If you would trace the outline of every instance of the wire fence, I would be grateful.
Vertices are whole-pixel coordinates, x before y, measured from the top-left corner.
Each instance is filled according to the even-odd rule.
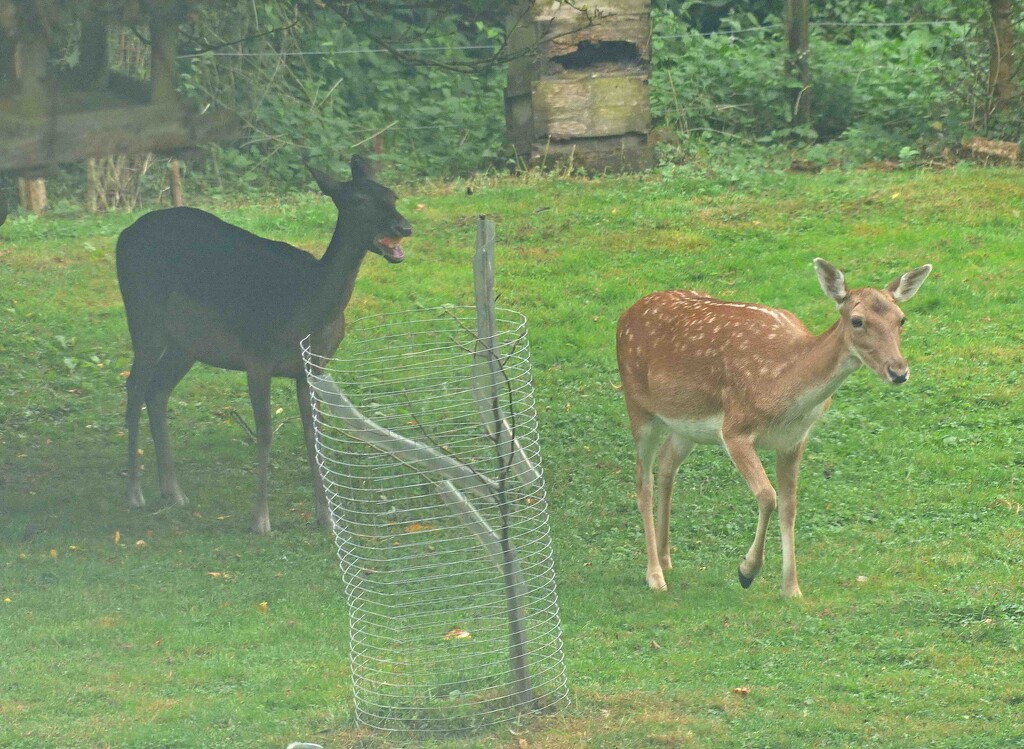
[[[483,393],[473,309],[449,307],[368,317],[351,325],[338,358],[325,360],[305,351],[317,413],[318,457],[331,509],[350,616],[350,653],[357,720],[367,726],[388,731],[447,733],[491,725],[522,711],[548,711],[567,703],[567,688],[525,319],[512,311],[499,310],[497,354],[505,381],[495,402]],[[510,436],[504,443],[487,426],[487,412],[497,404]]]
[[[183,59],[206,56],[217,57],[325,57],[366,54],[385,54],[397,52],[405,54],[444,53],[455,51],[484,51],[495,54],[501,49],[496,45],[455,45],[449,46],[400,47],[390,48],[350,48],[322,50],[268,51],[226,51],[212,50],[184,53],[177,57]],[[901,28],[947,26],[964,26],[962,21],[935,20],[929,21],[877,22],[810,22],[810,28]],[[785,27],[780,22],[740,28],[721,29],[701,33],[704,37],[721,36],[729,37],[751,33],[762,33],[766,31],[782,31]],[[687,38],[682,34],[651,34],[651,40]]]

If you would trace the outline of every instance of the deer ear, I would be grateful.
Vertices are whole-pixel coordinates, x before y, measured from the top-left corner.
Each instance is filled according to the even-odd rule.
[[[843,273],[829,262],[817,257],[814,261],[815,268],[820,285],[825,294],[839,305],[847,298],[848,292]]]
[[[362,179],[373,180],[376,174],[376,168],[375,164],[365,157],[357,154],[352,156],[351,163],[352,180]]]
[[[901,303],[909,299],[914,296],[928,276],[932,269],[931,264],[927,264],[909,271],[893,281],[887,286],[887,290],[891,293],[894,299],[897,303]]]
[[[307,164],[307,168],[310,172],[320,189],[325,195],[332,196],[336,194],[341,188],[342,184],[338,179],[327,173],[312,166]]]

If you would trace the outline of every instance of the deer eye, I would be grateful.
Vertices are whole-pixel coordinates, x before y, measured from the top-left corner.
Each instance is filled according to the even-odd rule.
[[[863,318],[859,317],[851,317],[851,323],[852,327],[859,329],[859,328],[863,328],[864,324]]]

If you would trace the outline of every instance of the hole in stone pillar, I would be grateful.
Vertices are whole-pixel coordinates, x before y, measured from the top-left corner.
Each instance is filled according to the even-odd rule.
[[[636,44],[624,41],[604,41],[594,42],[586,40],[580,42],[576,50],[571,53],[551,58],[553,62],[560,63],[565,69],[581,69],[602,63],[637,64],[641,62],[639,52]]]

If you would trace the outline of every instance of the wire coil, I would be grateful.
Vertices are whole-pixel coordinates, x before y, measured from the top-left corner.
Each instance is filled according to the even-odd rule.
[[[568,695],[525,317],[509,310],[497,310],[498,336],[494,349],[502,375],[501,387],[487,397],[482,386],[474,308],[444,307],[368,317],[352,324],[337,359],[320,358],[303,345],[316,417],[317,455],[330,506],[350,617],[350,655],[357,720],[370,728],[416,732],[451,732],[489,726],[522,711],[548,711],[565,705]],[[487,422],[491,407],[499,410],[510,438],[503,442]]]

